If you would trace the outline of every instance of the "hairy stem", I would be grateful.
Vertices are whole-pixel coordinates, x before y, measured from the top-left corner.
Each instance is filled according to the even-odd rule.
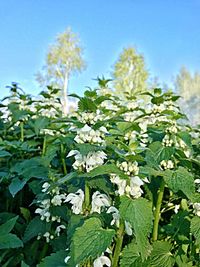
[[[115,244],[114,254],[112,262],[112,267],[117,267],[119,266],[118,263],[122,246],[124,234],[124,224],[125,223],[121,222],[117,233],[116,246]]]
[[[65,150],[63,144],[61,144],[61,159],[63,168],[63,172],[66,176],[67,172],[67,171],[65,159]]]
[[[46,136],[44,136],[43,143],[42,156],[44,157],[45,156],[46,148]]]
[[[86,181],[85,183],[85,207],[86,211],[89,211],[90,201],[90,190],[88,185]]]
[[[160,187],[158,191],[158,196],[156,206],[154,220],[153,229],[153,233],[152,240],[155,241],[157,240],[158,236],[158,229],[160,217],[160,211],[163,197],[165,185],[164,181],[162,178]]]
[[[22,122],[20,122],[20,131],[21,135],[20,139],[23,143],[24,139],[24,123]]]

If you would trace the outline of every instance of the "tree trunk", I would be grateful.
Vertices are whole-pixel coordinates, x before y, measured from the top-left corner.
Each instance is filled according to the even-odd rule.
[[[68,93],[68,83],[69,77],[67,73],[64,80],[63,96],[63,101],[62,99],[63,103],[62,102],[63,106],[63,114],[66,115],[69,113],[69,108]]]

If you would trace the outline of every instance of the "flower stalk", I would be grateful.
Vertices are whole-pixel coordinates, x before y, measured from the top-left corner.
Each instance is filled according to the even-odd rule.
[[[65,176],[67,173],[67,171],[65,159],[65,151],[64,146],[65,145],[61,144],[61,159],[63,168],[63,172]]]
[[[160,213],[163,197],[164,193],[165,183],[163,179],[162,178],[160,187],[158,191],[158,196],[156,206],[154,219],[153,230],[152,240],[155,241],[157,240],[158,236],[158,229],[160,217]]]
[[[89,211],[90,201],[90,190],[88,185],[86,181],[85,183],[85,210],[88,211]]]
[[[46,136],[44,136],[43,143],[42,156],[44,157],[45,156],[46,148]]]
[[[24,124],[22,120],[20,123],[20,131],[21,135],[20,139],[23,143],[24,139]]]
[[[118,264],[121,251],[123,242],[124,232],[124,223],[121,221],[117,234],[116,243],[114,251],[114,255],[112,261],[112,267],[117,267],[120,265]]]

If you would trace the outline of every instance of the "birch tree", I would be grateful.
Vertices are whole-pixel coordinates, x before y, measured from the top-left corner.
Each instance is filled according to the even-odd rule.
[[[79,72],[83,71],[85,69],[86,65],[82,55],[83,55],[83,51],[80,45],[80,41],[77,35],[72,32],[70,28],[67,28],[64,32],[59,34],[56,38],[55,43],[50,46],[46,58],[46,62],[41,71],[36,74],[36,79],[41,86],[45,86],[49,85],[61,89],[62,94],[61,96],[63,108],[63,113],[67,114],[69,110],[68,91],[69,80],[72,75]]]
[[[146,89],[147,83],[148,73],[146,69],[144,59],[142,55],[138,54],[134,48],[133,47],[129,47],[124,49],[123,50],[114,66],[114,69],[112,75],[114,79],[114,86],[116,90],[116,92],[126,97],[130,97],[134,96],[135,93],[140,92],[141,92]]]

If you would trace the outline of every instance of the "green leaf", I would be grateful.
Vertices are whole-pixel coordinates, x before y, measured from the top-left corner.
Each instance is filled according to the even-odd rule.
[[[23,242],[15,235],[10,233],[8,234],[1,234],[0,237],[0,249],[7,249],[14,248],[23,247]]]
[[[143,261],[150,253],[150,243],[149,245],[148,237],[151,231],[152,227],[153,216],[152,211],[151,203],[147,200],[143,198],[139,198],[134,200],[124,196],[121,199],[120,210],[120,214],[123,219],[127,221],[131,224],[133,228],[138,250],[140,253]]]
[[[132,242],[122,250],[122,253],[120,263],[120,267],[145,267],[146,265],[142,260],[139,252],[138,251],[137,245],[133,242]]]
[[[82,144],[77,144],[79,143],[75,144],[76,149],[80,152],[80,154],[84,156],[85,155],[86,155],[90,152],[94,152],[102,150],[102,148],[100,146],[94,145],[88,143]]]
[[[14,178],[9,186],[9,190],[13,197],[24,187],[27,181],[25,180],[21,180],[18,178]]]
[[[90,258],[90,257],[94,259],[95,258],[103,253],[110,245],[115,234],[115,231],[110,229],[103,229],[101,223],[101,221],[97,218],[91,218],[87,220],[86,220],[83,225],[76,230],[72,239],[71,252],[72,250],[72,257],[75,265],[80,263]]]
[[[97,106],[95,105],[94,101],[93,101],[90,99],[86,97],[83,97],[83,99],[82,97],[78,103],[78,107],[80,111],[95,111],[97,110]]]
[[[8,151],[2,150],[0,150],[0,158],[5,157],[10,157],[11,155]]]
[[[21,263],[21,267],[29,267],[29,265],[27,265],[23,260]]]
[[[110,174],[113,173],[119,175],[121,178],[126,179],[128,178],[128,176],[124,174],[124,172],[119,169],[116,165],[112,164],[107,164],[105,165],[99,166],[92,170],[88,173],[86,173],[80,176],[83,177],[88,177],[92,178],[100,175]]]
[[[44,258],[41,263],[36,266],[38,267],[65,267],[67,266],[65,262],[64,261],[65,257],[67,256],[67,252],[64,250],[60,250],[62,251],[57,251],[56,253],[52,253],[51,255]]]
[[[9,220],[5,223],[1,225],[0,226],[0,235],[3,235],[8,233],[13,229],[18,218],[18,216],[15,217]]]
[[[27,208],[21,207],[20,206],[20,211],[23,216],[27,222],[30,220],[31,216],[30,212]]]
[[[171,244],[165,241],[157,241],[153,243],[153,249],[150,258],[150,262],[149,266],[156,267],[170,267],[174,266],[174,260],[170,251],[172,247]]]
[[[11,168],[11,172],[15,172],[22,176],[28,180],[32,177],[41,179],[42,178],[47,178],[48,176],[48,168],[42,164],[44,163],[41,162],[41,158],[31,158],[33,159],[28,159],[23,161],[23,162],[18,163]]]
[[[39,216],[36,217],[30,221],[30,223],[28,224],[24,233],[23,240],[25,243],[35,237],[40,234],[44,234],[48,229],[48,227],[50,227],[47,223],[41,220]]]
[[[159,165],[162,160],[167,160],[171,159],[171,158],[174,153],[174,148],[172,147],[164,147],[161,142],[157,141],[150,145],[148,151],[147,149],[145,160],[146,158],[147,164],[151,167],[153,167],[158,169]]]
[[[200,247],[200,217],[196,216],[193,218],[192,217],[191,224],[191,228],[190,226],[191,232],[194,236],[196,240],[196,242]]]
[[[174,171],[166,170],[164,173],[164,178],[165,182],[173,192],[177,193],[179,190],[183,192],[187,197],[189,199],[192,201],[194,200],[195,196],[195,187],[193,175],[186,170],[185,168],[181,167],[179,167],[178,170]]]
[[[39,134],[41,129],[43,129],[47,127],[49,123],[49,118],[45,117],[37,117],[34,121],[30,121],[29,123],[31,127],[32,126],[34,129],[36,135],[38,135]]]

